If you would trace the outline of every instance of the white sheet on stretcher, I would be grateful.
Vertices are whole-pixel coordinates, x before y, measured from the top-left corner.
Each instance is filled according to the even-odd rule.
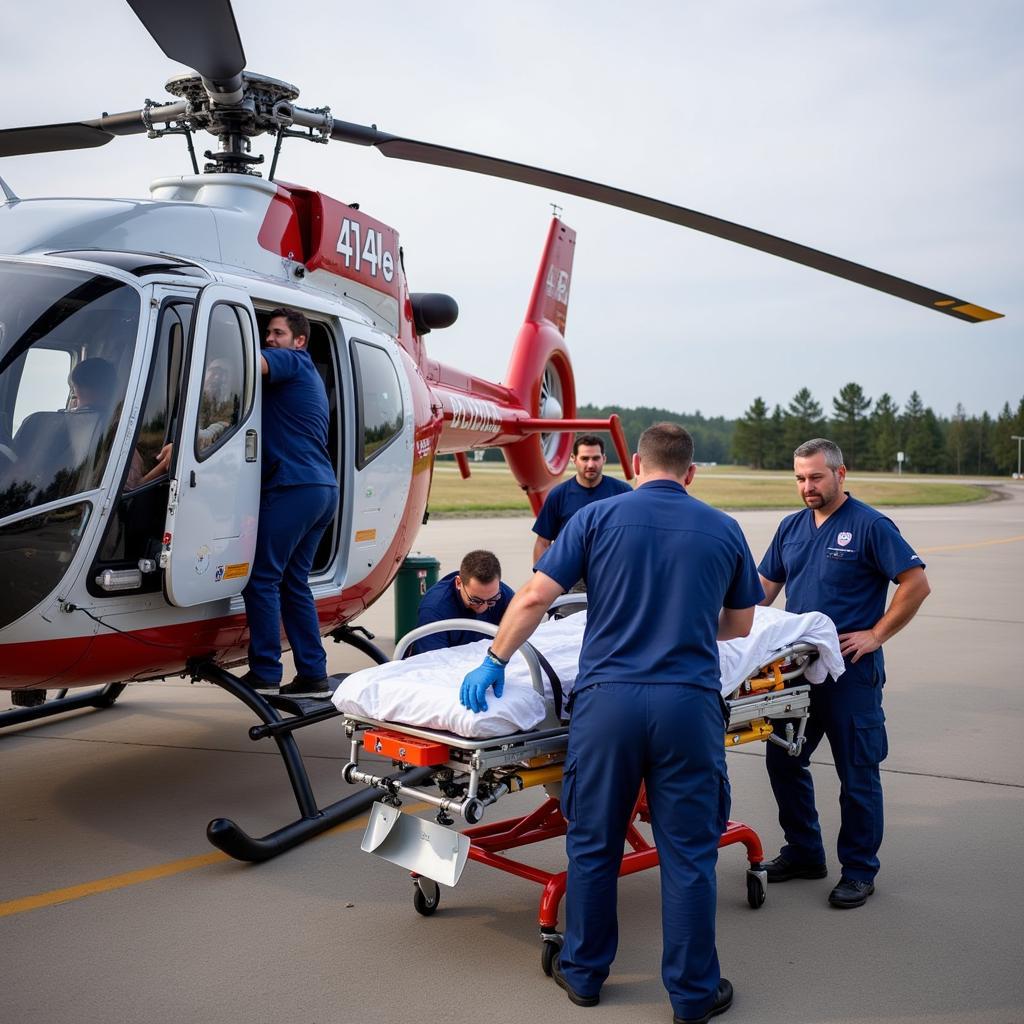
[[[464,646],[429,652],[400,661],[361,670],[347,677],[338,688],[332,701],[341,713],[382,721],[448,731],[467,738],[484,739],[536,728],[545,719],[545,704],[533,687],[523,656],[515,655],[506,671],[506,682],[502,699],[487,693],[488,711],[476,714],[459,704],[459,692],[464,675],[482,663],[490,638]],[[773,653],[800,641],[817,645],[820,657],[806,672],[807,681],[821,683],[827,674],[839,676],[844,668],[833,621],[821,613],[794,615],[777,609],[757,607],[750,636],[719,644],[723,696],[727,696],[770,660]],[[576,679],[586,613],[540,624],[530,641],[549,661],[568,695]],[[550,684],[544,676],[545,690],[551,698]]]

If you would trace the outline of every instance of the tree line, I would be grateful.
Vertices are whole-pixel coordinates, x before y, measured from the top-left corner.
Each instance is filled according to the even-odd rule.
[[[829,416],[807,387],[801,388],[785,406],[776,403],[772,409],[759,395],[738,420],[705,416],[700,412],[680,413],[660,408],[581,405],[576,412],[580,418],[606,418],[614,413],[621,418],[629,450],[634,452],[641,432],[653,423],[666,421],[682,424],[694,438],[696,459],[702,462],[737,463],[756,469],[791,469],[793,448],[812,437],[827,436],[842,447],[847,468],[865,471],[897,471],[897,453],[903,451],[905,471],[921,473],[1008,475],[1017,470],[1017,443],[1012,436],[1024,436],[1024,396],[1013,411],[1008,401],[995,419],[988,412],[970,416],[959,403],[952,417],[938,416],[914,390],[901,408],[888,392],[871,400],[859,384],[849,382],[833,398]],[[490,448],[484,457],[488,460],[501,460],[500,451]],[[616,461],[613,447],[607,445],[610,461]]]
[[[831,415],[827,415],[808,388],[802,387],[784,408],[777,403],[771,410],[759,395],[736,423],[732,446],[733,459],[756,469],[790,469],[793,449],[804,440],[826,435],[841,447],[847,467],[855,470],[896,471],[898,451],[904,453],[904,468],[911,472],[955,474],[1009,474],[1017,470],[1018,446],[1012,435],[1024,436],[1024,396],[1013,411],[1008,401],[994,420],[988,412],[969,416],[960,403],[952,417],[938,416],[914,390],[901,408],[888,392],[872,400],[858,383],[847,383],[832,400]]]

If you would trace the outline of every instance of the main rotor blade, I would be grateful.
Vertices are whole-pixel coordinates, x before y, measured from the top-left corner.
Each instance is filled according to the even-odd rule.
[[[169,104],[110,114],[86,121],[24,127],[0,130],[0,157],[100,147],[111,141],[114,137],[146,133],[157,123],[166,123],[176,120],[185,114],[187,105],[184,101]]]
[[[70,122],[57,124],[16,128],[0,130],[0,157],[13,156],[99,147],[108,143],[115,136],[109,132],[82,122]]]
[[[167,57],[195,70],[204,78],[214,82],[224,82],[241,73],[245,66],[245,57],[230,0],[126,0],[132,9]]]
[[[587,180],[527,165],[390,135],[373,128],[335,121],[331,138],[375,147],[386,157],[457,169],[551,189],[627,210],[686,227],[768,253],[938,311],[968,322],[976,322],[998,318],[1003,315],[952,296],[767,233],[659,200]]]

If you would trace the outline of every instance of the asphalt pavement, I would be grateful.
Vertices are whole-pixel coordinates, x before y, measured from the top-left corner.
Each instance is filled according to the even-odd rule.
[[[176,680],[131,686],[110,711],[85,713],[0,735],[0,1020],[21,1024],[297,1022],[303,1024],[557,1020],[639,1024],[672,1019],[660,978],[660,915],[657,871],[636,874],[619,884],[620,949],[598,1008],[577,1009],[540,970],[537,885],[471,862],[432,918],[415,914],[408,874],[359,850],[363,817],[261,866],[224,859],[204,839],[207,820],[228,815],[256,835],[295,817],[294,801],[272,743],[248,740],[249,714],[216,687]],[[1020,662],[1024,632],[1024,485],[1005,485],[995,501],[963,506],[897,509],[892,516],[928,564],[933,593],[913,623],[886,646],[889,757],[883,766],[887,821],[876,894],[857,911],[831,910],[825,897],[839,876],[833,854],[829,879],[772,886],[761,910],[747,907],[742,848],[725,849],[719,861],[718,944],[724,972],[737,988],[729,1024],[1020,1024],[1024,1019],[1024,920],[1020,868],[1024,837],[1024,703]],[[473,545],[497,551],[510,584],[520,585],[531,572],[529,518],[435,520],[422,529],[416,549],[440,558],[444,573]],[[759,746],[750,745],[729,754],[735,817],[758,829],[769,857],[781,841]],[[344,795],[345,738],[336,720],[303,731],[300,742],[318,799],[325,803]],[[837,784],[824,743],[813,765],[824,832],[831,854],[838,826]],[[736,515],[759,558],[782,514],[752,511]],[[386,647],[391,642],[393,607],[388,594],[362,620]],[[563,844],[554,840],[520,852],[523,859],[552,871],[564,866]],[[524,813],[540,799],[533,790],[502,801],[486,819]],[[346,649],[331,647],[331,669],[338,672],[360,664]]]

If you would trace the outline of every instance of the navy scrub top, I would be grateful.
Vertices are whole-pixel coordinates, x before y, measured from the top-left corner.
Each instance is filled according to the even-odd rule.
[[[631,485],[619,479],[603,475],[600,481],[593,489],[581,486],[575,476],[557,486],[549,493],[533,527],[533,532],[545,540],[553,541],[558,537],[565,525],[577,511],[593,503],[622,493],[633,491]]]
[[[806,508],[785,518],[780,525],[759,567],[760,574],[767,579],[785,584],[787,611],[798,613],[820,611],[831,617],[839,633],[871,629],[884,614],[889,581],[908,569],[925,566],[923,562],[901,535],[894,523],[880,512],[848,495],[846,500],[819,528],[815,525],[813,509]],[[882,671],[881,650],[876,653],[876,665]]]
[[[535,568],[568,589],[581,575],[588,579],[588,617],[581,651],[576,691],[597,682],[687,683],[721,693],[717,639],[720,609],[743,609],[757,604],[764,596],[751,553],[738,524],[732,518],[688,495],[681,483],[655,479],[630,492],[586,507],[568,522],[558,540],[544,554]]]
[[[474,619],[498,626],[515,592],[504,582],[500,583],[500,601],[479,615],[466,607],[456,589],[455,578],[459,572],[452,572],[444,577],[428,590],[421,600],[417,616],[417,627],[442,620],[458,618]],[[410,654],[421,654],[427,651],[455,647],[485,639],[485,634],[464,630],[454,630],[434,634],[418,641],[412,647]]]
[[[307,350],[265,348],[260,351],[270,368],[264,379],[262,411],[262,451],[263,487],[269,489],[306,485],[337,485],[337,478],[328,448],[329,410],[325,387]]]

